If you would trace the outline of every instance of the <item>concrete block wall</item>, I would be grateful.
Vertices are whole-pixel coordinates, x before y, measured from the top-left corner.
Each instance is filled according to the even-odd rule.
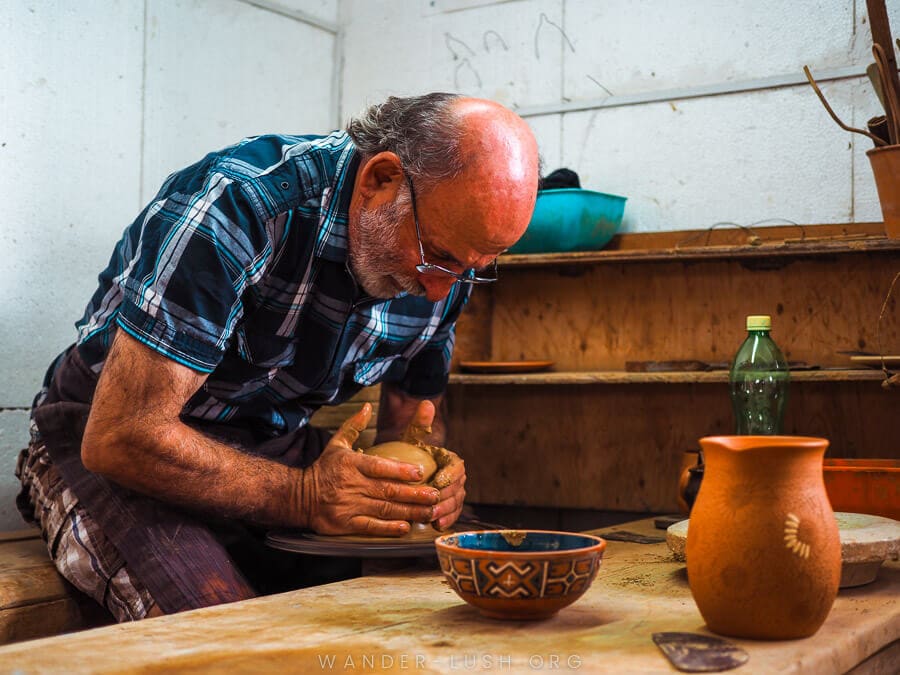
[[[872,60],[871,39],[864,0],[781,1],[609,0],[421,0],[399,3],[388,0],[346,0],[341,4],[343,39],[342,115],[346,117],[391,94],[401,95],[430,90],[454,91],[498,100],[520,111],[537,135],[547,171],[564,165],[579,172],[583,187],[628,196],[623,231],[655,231],[705,228],[721,222],[752,224],[855,222],[882,220],[866,152],[873,144],[866,138],[844,132],[830,119],[801,72],[807,63],[815,75],[834,76],[821,84],[827,99],[848,125],[861,126],[881,108],[863,71]],[[900,35],[900,2],[887,2],[894,33]]]
[[[50,360],[75,339],[74,322],[80,317],[117,239],[170,172],[199,159],[207,152],[260,132],[325,133],[334,128],[336,98],[335,49],[339,0],[288,0],[249,2],[238,0],[104,0],[15,2],[5,3],[0,21],[0,278],[0,530],[23,527],[12,501],[19,485],[12,474],[16,456],[27,440],[27,410]]]

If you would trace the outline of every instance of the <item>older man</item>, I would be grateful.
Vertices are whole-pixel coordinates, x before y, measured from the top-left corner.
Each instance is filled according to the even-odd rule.
[[[382,382],[377,441],[398,438],[409,424],[433,428],[428,442],[442,446],[445,428],[438,412],[448,376],[455,324],[473,284],[496,279],[496,257],[523,234],[532,213],[539,178],[536,141],[522,119],[495,102],[431,93],[422,97],[392,98],[328,137],[264,136],[247,139],[170,176],[159,193],[125,232],[78,327],[77,342],[53,362],[32,412],[32,441],[16,468],[24,486],[18,503],[25,516],[39,523],[59,571],[122,621],[253,597],[265,584],[249,577],[262,526],[305,528],[325,534],[403,535],[412,520],[446,528],[456,520],[463,505],[465,469],[457,455],[443,468],[443,489],[407,483],[418,478],[418,467],[352,452],[352,445],[371,417],[370,405],[351,417],[332,438],[306,424],[317,407],[343,402],[364,386]]]

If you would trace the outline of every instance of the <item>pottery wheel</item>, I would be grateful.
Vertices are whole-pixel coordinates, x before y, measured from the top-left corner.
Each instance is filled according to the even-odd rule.
[[[266,544],[277,549],[313,555],[371,558],[402,557],[420,557],[436,555],[433,540],[445,532],[439,532],[429,525],[413,525],[409,534],[402,537],[384,537],[357,535],[322,535],[311,532],[293,531],[278,531],[267,533]]]
[[[879,568],[885,560],[897,560],[900,556],[900,522],[886,517],[863,514],[836,512],[835,515],[838,525],[841,544],[842,568],[840,587],[850,587],[862,585],[875,580]],[[689,520],[683,520],[670,526],[666,533],[667,544],[677,560],[684,561]]]

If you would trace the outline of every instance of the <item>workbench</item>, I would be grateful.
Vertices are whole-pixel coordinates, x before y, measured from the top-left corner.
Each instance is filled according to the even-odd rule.
[[[485,619],[457,597],[434,566],[421,563],[351,580],[231,604],[0,647],[0,672],[30,673],[51,672],[226,672],[230,673],[291,672],[533,672],[548,671],[676,673],[651,640],[651,633],[667,631],[707,632],[689,591],[683,563],[675,562],[664,542],[644,544],[610,539],[598,577],[582,599],[549,620],[538,622],[508,622]],[[871,585],[842,590],[824,626],[810,639],[779,642],[733,641],[748,652],[751,659],[734,673],[844,673],[865,662],[858,672],[895,672],[900,659],[900,563],[887,562]],[[623,531],[660,539],[664,533],[654,529],[650,519],[594,531],[600,535]]]

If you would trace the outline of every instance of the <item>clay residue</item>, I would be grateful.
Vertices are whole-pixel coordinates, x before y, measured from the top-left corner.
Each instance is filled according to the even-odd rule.
[[[432,427],[410,423],[401,437],[402,441],[421,448],[430,454],[438,466],[438,470],[430,482],[431,485],[438,489],[442,489],[452,484],[452,478],[443,471],[452,462],[452,455],[447,449],[440,446],[431,445],[425,442],[432,432]]]
[[[511,547],[519,547],[523,542],[527,536],[525,532],[513,530],[500,530],[499,533]]]
[[[425,440],[432,432],[431,426],[420,425],[410,422],[410,423],[405,430],[400,440],[407,443],[421,447],[426,447]]]

